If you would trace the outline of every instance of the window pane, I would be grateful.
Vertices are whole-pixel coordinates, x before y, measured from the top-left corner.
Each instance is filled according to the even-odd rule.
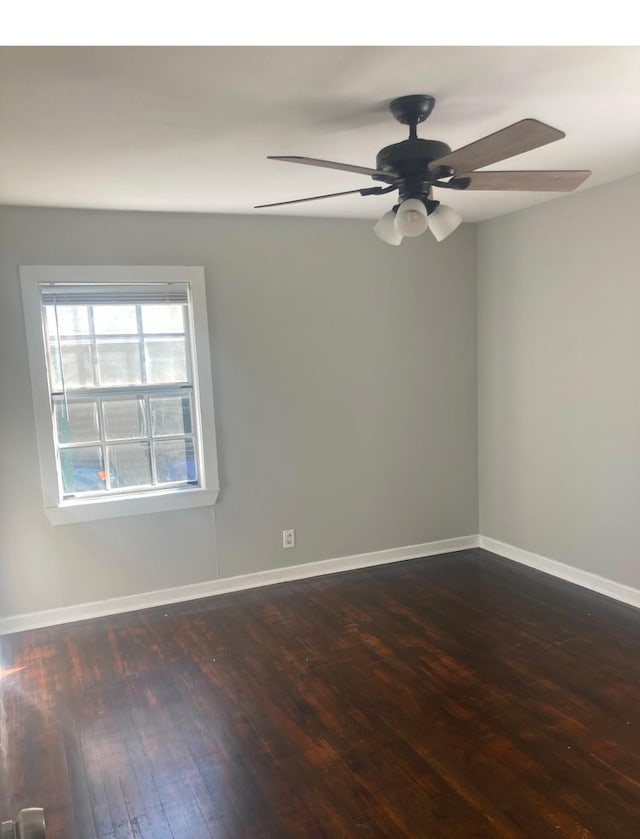
[[[115,488],[123,488],[151,484],[152,480],[151,473],[149,443],[134,443],[109,446],[107,452],[111,485]]]
[[[94,330],[96,334],[136,334],[138,330],[136,311],[136,305],[94,305],[93,309],[94,325]]]
[[[63,485],[65,494],[73,494],[83,492],[99,491],[105,489],[105,475],[101,449],[97,447],[83,447],[81,448],[67,449],[60,451],[60,461]]]
[[[147,378],[148,383],[167,383],[187,381],[185,338],[175,338],[165,339],[145,339],[145,351]]]
[[[98,373],[101,386],[108,386],[136,384],[141,383],[141,370],[140,363],[139,342],[135,340],[121,341],[97,340],[97,351]]]
[[[144,305],[141,307],[142,311],[142,317],[143,331],[146,333],[184,333],[183,305],[164,305]]]
[[[65,336],[86,335],[90,333],[88,312],[87,306],[79,305],[64,305],[58,304],[57,307],[50,305],[45,306],[47,331],[50,336],[59,335]],[[57,309],[57,326],[56,323],[56,307]]]
[[[50,379],[50,386],[53,391],[62,391],[62,386],[61,368],[60,361],[60,356],[57,339],[53,339],[49,344],[48,368]]]
[[[100,440],[97,404],[96,402],[68,403],[66,410],[63,401],[56,401],[55,408],[56,425],[59,444],[88,442]]]
[[[181,397],[151,398],[150,405],[152,432],[153,436],[185,435],[191,433],[191,419],[190,400],[188,396]]]
[[[104,401],[103,406],[106,439],[124,439],[145,436],[144,405],[143,399],[124,399],[122,400],[113,400]]]
[[[90,387],[94,385],[94,369],[92,355],[92,345],[88,342],[73,342],[63,341],[61,345],[63,367],[64,383],[67,388]]]
[[[159,483],[196,480],[195,460],[193,442],[189,440],[177,440],[175,441],[163,441],[155,443],[154,448],[156,463],[157,478]]]

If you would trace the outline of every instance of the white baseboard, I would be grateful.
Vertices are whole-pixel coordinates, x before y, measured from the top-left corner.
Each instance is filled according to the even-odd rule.
[[[257,587],[401,561],[414,559],[478,547],[479,538],[476,534],[415,545],[330,559],[193,584],[65,607],[0,618],[0,635],[40,628],[196,599]]]
[[[640,590],[580,569],[516,547],[512,545],[484,536],[478,536],[478,546],[498,555],[575,584],[636,607],[640,607]]]
[[[203,598],[236,591],[341,572],[480,547],[495,554],[636,607],[640,609],[640,590],[479,534],[420,544],[324,560],[176,587],[30,613],[0,618],[0,635],[62,624]]]

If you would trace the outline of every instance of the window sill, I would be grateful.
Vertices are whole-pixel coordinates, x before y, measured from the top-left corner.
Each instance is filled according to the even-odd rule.
[[[198,507],[214,505],[219,493],[218,489],[193,488],[163,493],[142,493],[109,498],[86,499],[67,501],[55,507],[45,508],[46,515],[51,525],[60,525],[85,522],[126,516],[159,513]]]

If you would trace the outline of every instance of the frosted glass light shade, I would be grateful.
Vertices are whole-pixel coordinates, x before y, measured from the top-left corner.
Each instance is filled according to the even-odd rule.
[[[392,210],[383,215],[374,227],[374,232],[379,239],[388,244],[399,246],[403,238],[402,234],[396,229],[395,222],[395,214]]]
[[[462,221],[462,217],[453,209],[445,205],[440,204],[434,212],[429,217],[429,228],[438,242],[442,241],[455,231]]]
[[[421,235],[427,228],[429,224],[426,207],[421,200],[414,198],[410,198],[403,202],[397,212],[395,220],[395,227],[403,236],[414,237]]]

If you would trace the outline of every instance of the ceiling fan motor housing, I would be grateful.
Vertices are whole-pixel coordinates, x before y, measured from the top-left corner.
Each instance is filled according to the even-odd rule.
[[[429,172],[429,163],[450,153],[451,149],[445,142],[417,138],[406,140],[383,148],[378,153],[376,159],[376,169],[386,172],[398,182],[401,200],[410,197],[419,197],[428,195],[431,184],[437,179],[438,175]],[[387,180],[381,176],[373,176],[375,180]]]

